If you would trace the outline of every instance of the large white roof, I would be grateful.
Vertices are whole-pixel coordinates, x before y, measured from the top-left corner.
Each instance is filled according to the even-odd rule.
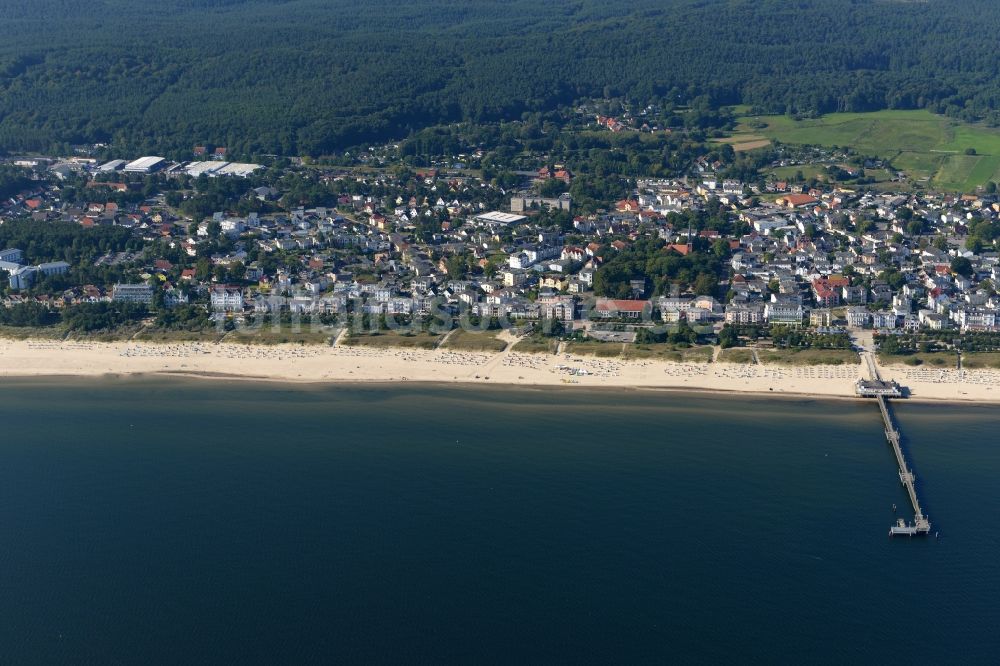
[[[527,219],[526,216],[498,211],[494,211],[477,216],[476,219],[481,221],[505,224],[511,224],[523,221]]]
[[[212,174],[218,171],[227,165],[228,163],[224,161],[201,161],[197,162],[191,162],[186,169],[186,173],[191,176],[196,177],[202,174]]]
[[[230,163],[217,171],[217,175],[228,175],[244,177],[248,176],[261,167],[262,165],[246,163]]]
[[[127,171],[148,171],[166,161],[164,157],[148,156],[140,158],[125,165],[124,170]]]
[[[99,172],[109,172],[118,170],[126,164],[125,160],[116,159],[108,162],[100,166],[98,169]]]

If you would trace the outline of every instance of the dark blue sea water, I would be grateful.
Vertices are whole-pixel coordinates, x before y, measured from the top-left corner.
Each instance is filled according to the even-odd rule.
[[[875,404],[738,398],[629,391],[495,390],[411,386],[307,388],[255,384],[140,380],[6,382],[0,391],[0,664],[390,663],[902,662],[996,663],[1000,639],[1000,440],[995,407],[899,405],[897,414],[926,508],[940,539],[888,539],[893,502],[910,518]]]

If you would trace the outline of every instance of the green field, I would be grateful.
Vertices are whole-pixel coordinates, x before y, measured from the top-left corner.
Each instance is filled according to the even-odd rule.
[[[733,348],[729,349],[726,349],[721,352],[719,359],[720,362],[745,364],[753,362],[753,358],[752,351],[748,349]]]
[[[30,339],[57,340],[66,337],[66,332],[64,328],[60,326],[36,327],[24,327],[0,326],[0,338],[21,340]]]
[[[888,365],[894,365],[921,366],[944,369],[957,369],[957,358],[955,352],[921,352],[910,354],[887,354],[879,353],[879,362]],[[967,361],[970,355],[963,355],[963,362]],[[989,354],[983,356],[989,358]],[[981,364],[975,367],[983,367]]]
[[[137,341],[165,343],[182,342],[207,342],[214,343],[223,338],[223,334],[218,331],[213,327],[194,331],[184,330],[167,330],[147,327],[135,335],[133,339]]]
[[[585,342],[570,342],[566,344],[563,350],[565,353],[583,356],[594,356],[608,358],[621,356],[625,346],[623,343],[602,342],[594,341],[587,341]]]
[[[289,324],[283,324],[277,327],[266,325],[244,328],[239,328],[227,334],[222,340],[227,343],[265,345],[291,344],[329,345],[339,332],[339,330],[323,326],[314,328],[309,325],[300,325],[297,331],[294,326]]]
[[[859,363],[858,353],[848,350],[804,349],[775,349],[771,350],[762,350],[757,353],[762,364],[768,365],[772,364],[779,365],[808,366],[823,365],[853,365]]]
[[[800,172],[804,179],[823,179],[826,174],[826,169],[820,165],[801,165],[797,166],[776,167],[768,170],[768,173],[777,179],[788,180],[793,180]]]
[[[906,172],[912,181],[927,179],[934,188],[952,191],[971,191],[989,181],[1000,181],[1000,130],[951,120],[925,110],[915,111],[884,111],[868,113],[842,113],[830,114],[814,119],[798,120],[785,116],[745,117],[729,141],[764,136],[782,143],[831,147],[849,147],[862,154],[889,160],[896,169]],[[976,150],[976,155],[965,155],[968,148]]]
[[[381,331],[377,333],[366,333],[358,334],[352,333],[344,338],[341,344],[352,346],[360,346],[382,348],[390,348],[394,347],[428,349],[436,349],[444,336],[425,332],[409,334],[392,331]]]
[[[962,355],[962,366],[967,369],[1000,368],[1000,353],[994,352],[964,352]]]
[[[499,331],[468,331],[461,328],[451,333],[441,346],[446,349],[463,351],[496,352],[504,351],[507,343],[497,338]]]
[[[540,353],[544,354],[555,353],[558,346],[558,341],[551,338],[543,338],[531,336],[527,336],[518,341],[512,349],[512,351],[522,353]]]
[[[681,363],[711,363],[713,356],[713,348],[709,346],[683,347],[675,347],[670,344],[628,344],[625,348],[622,358],[629,360],[654,360]]]

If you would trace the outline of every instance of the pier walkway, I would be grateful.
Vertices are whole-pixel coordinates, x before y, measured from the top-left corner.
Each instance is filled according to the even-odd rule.
[[[915,486],[915,476],[908,466],[901,448],[899,431],[895,428],[886,397],[878,396],[877,398],[885,426],[885,434],[894,451],[899,468],[899,477],[907,491],[914,513],[914,521],[912,525],[906,523],[903,519],[899,519],[896,525],[890,528],[890,535],[917,535],[930,533],[930,523],[921,508]]]
[[[888,403],[889,397],[899,397],[904,393],[896,382],[882,381],[873,352],[865,350],[862,354],[869,371],[870,380],[858,380],[858,395],[877,398],[884,425],[886,438],[892,447],[898,464],[900,481],[906,489],[914,512],[914,520],[911,525],[901,518],[889,530],[890,536],[903,535],[927,535],[930,531],[930,522],[921,508],[915,485],[915,476],[909,467],[902,450],[900,433],[896,427]]]

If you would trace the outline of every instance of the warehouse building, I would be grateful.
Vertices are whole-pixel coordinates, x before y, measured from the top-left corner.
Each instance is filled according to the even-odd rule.
[[[125,165],[123,170],[128,173],[132,173],[147,174],[152,173],[166,165],[166,159],[162,157],[150,156],[146,156],[140,158]]]

